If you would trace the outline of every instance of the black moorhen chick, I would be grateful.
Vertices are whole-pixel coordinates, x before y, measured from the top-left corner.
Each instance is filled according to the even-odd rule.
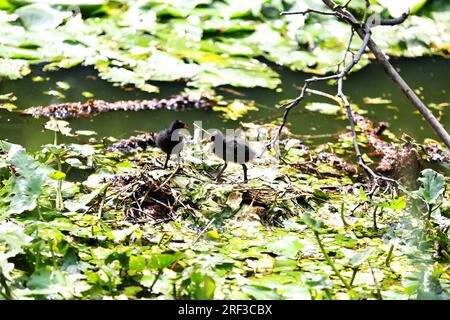
[[[244,182],[248,182],[247,175],[247,167],[245,163],[252,160],[256,157],[256,152],[251,148],[246,140],[242,138],[234,136],[230,137],[226,137],[219,131],[214,131],[211,136],[209,140],[214,142],[213,148],[213,152],[219,157],[226,161],[216,178],[218,180],[226,168],[228,164],[228,162],[232,162],[241,164],[244,172]]]
[[[187,124],[182,122],[179,120],[174,120],[168,128],[162,130],[156,135],[155,142],[156,146],[163,150],[167,155],[166,161],[165,162],[164,169],[166,169],[169,160],[173,150],[177,145],[183,141],[183,137],[180,135],[173,135],[174,132],[179,129],[188,128]],[[177,150],[179,155],[181,149]]]

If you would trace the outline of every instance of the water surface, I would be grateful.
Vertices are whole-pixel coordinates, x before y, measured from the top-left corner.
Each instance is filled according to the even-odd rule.
[[[174,111],[163,110],[134,112],[112,112],[104,113],[88,119],[70,119],[73,130],[95,130],[100,137],[111,136],[122,138],[144,131],[158,131],[177,118],[189,123],[201,120],[205,128],[237,128],[240,122],[268,122],[277,121],[282,114],[282,110],[276,107],[280,100],[296,97],[303,82],[309,75],[279,67],[273,66],[281,75],[282,82],[281,92],[260,88],[249,89],[235,88],[217,88],[217,93],[227,98],[236,98],[254,100],[260,110],[251,112],[237,121],[227,121],[219,113],[200,110]],[[158,83],[161,89],[161,93],[153,94],[145,93],[132,88],[126,89],[113,86],[109,83],[98,78],[94,68],[81,67],[44,74],[38,66],[29,77],[18,80],[3,80],[0,84],[0,94],[12,92],[18,99],[14,103],[21,109],[39,105],[47,105],[53,103],[83,101],[87,100],[81,93],[85,91],[93,92],[95,99],[102,99],[107,101],[164,98],[182,92],[185,86],[183,82],[167,83]],[[386,75],[381,66],[374,62],[362,70],[349,76],[344,83],[344,90],[352,102],[369,111],[369,117],[375,121],[386,121],[390,123],[390,130],[397,134],[406,133],[421,142],[425,138],[436,138],[434,133],[427,124]],[[413,89],[418,89],[426,104],[450,102],[450,93],[448,77],[450,73],[450,61],[442,58],[396,59],[392,62]],[[44,144],[52,142],[53,134],[43,131],[43,124],[48,120],[22,116],[15,112],[0,110],[0,138],[23,145],[34,151]],[[333,134],[344,131],[348,123],[344,119],[305,110],[303,103],[294,109],[289,119],[289,128],[298,135],[326,136],[321,139],[310,139],[309,142],[328,141]],[[365,97],[383,97],[393,102],[385,105],[367,105],[362,102]],[[434,111],[446,128],[450,129],[450,115],[447,109],[440,113]],[[312,87],[334,94],[336,89],[324,83],[317,83]],[[67,97],[63,99],[43,94],[47,90],[59,90]],[[65,81],[72,87],[66,91],[56,88],[57,81]],[[305,98],[305,103],[315,101],[331,102],[324,98],[314,96]],[[50,77],[49,81],[37,82],[31,81],[34,76]],[[83,142],[87,138],[75,138],[79,142]]]

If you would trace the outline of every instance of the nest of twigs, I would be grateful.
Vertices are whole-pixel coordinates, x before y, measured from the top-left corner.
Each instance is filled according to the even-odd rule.
[[[120,206],[124,211],[126,219],[135,223],[139,223],[152,221],[158,223],[173,219],[173,207],[175,200],[172,189],[162,181],[154,179],[151,174],[151,168],[147,168],[137,174],[131,175],[118,175],[109,180],[111,193],[116,196],[116,206]]]

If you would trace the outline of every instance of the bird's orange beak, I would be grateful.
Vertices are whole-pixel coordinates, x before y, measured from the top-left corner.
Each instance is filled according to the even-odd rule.
[[[188,128],[189,127],[187,123],[184,123],[183,126],[183,128]]]

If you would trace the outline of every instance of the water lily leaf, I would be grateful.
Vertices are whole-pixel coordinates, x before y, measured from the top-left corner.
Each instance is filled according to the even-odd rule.
[[[75,134],[79,135],[88,136],[93,136],[99,134],[95,131],[89,130],[78,130],[74,132],[76,133]]]
[[[84,91],[80,94],[86,98],[93,98],[94,96],[95,95],[91,92],[87,91]]]
[[[104,68],[100,68],[99,73],[100,77],[104,79],[115,83],[119,85],[123,85],[132,84],[138,88],[144,91],[149,92],[157,92],[159,91],[158,87],[146,83],[146,77],[135,72],[124,68],[112,67],[108,67]]]
[[[59,82],[56,82],[56,86],[61,89],[63,90],[67,90],[71,88],[71,85],[69,83],[61,81],[57,81]]]
[[[0,96],[0,100],[11,101],[16,101],[17,99],[17,97],[12,93],[8,93],[6,94],[1,94]]]
[[[61,133],[62,135],[69,136],[74,136],[71,132],[70,124],[67,122],[62,120],[52,119],[45,123],[45,129]]]
[[[87,194],[80,195],[79,197],[73,199],[69,199],[65,201],[64,202],[64,207],[70,211],[72,212],[76,212],[81,210],[81,209],[85,210],[88,209],[87,205],[95,198],[105,190],[108,186],[108,184],[103,184],[98,188],[92,191],[91,193]]]
[[[4,77],[6,78],[13,79],[12,80],[21,78],[31,72],[28,62],[26,60],[18,59],[4,59],[0,58],[0,77]]]
[[[223,85],[231,85],[241,87],[247,87],[251,88],[259,86],[274,89],[280,84],[280,81],[275,73],[269,69],[265,71],[259,71],[228,68],[217,68],[209,67],[199,74],[191,81],[187,84],[198,87],[217,87]]]
[[[350,265],[353,267],[358,267],[368,259],[370,255],[374,250],[372,247],[367,248],[367,249],[360,253],[355,254],[350,260]]]
[[[6,45],[0,45],[0,57],[5,58],[17,59],[34,60],[38,60],[43,58],[44,57],[34,50],[24,48],[20,48]]]
[[[364,98],[363,99],[363,103],[368,104],[388,104],[392,103],[392,101],[388,99],[386,99],[379,97],[374,98],[366,97]]]
[[[244,116],[250,111],[258,110],[258,108],[253,104],[249,103],[245,103],[241,101],[237,100],[234,100],[226,106],[225,107],[219,106],[214,106],[212,110],[217,111],[223,112],[225,119],[230,120],[236,120]]]
[[[314,112],[318,112],[322,114],[329,115],[337,115],[340,109],[340,106],[326,103],[309,103],[304,107],[308,110]]]
[[[3,109],[11,112],[12,111],[15,109],[17,109],[17,106],[11,103],[3,103],[5,104],[0,104],[0,109]]]
[[[52,169],[35,161],[32,157],[28,155],[23,147],[0,140],[0,148],[7,152],[6,160],[14,167],[18,175],[10,177],[4,186],[0,189],[0,193],[5,196],[0,198],[0,214],[10,215],[11,214],[19,214],[24,212],[33,210],[37,204],[37,200],[43,191],[43,187],[49,179],[48,176],[52,171]]]
[[[276,290],[274,289],[263,286],[251,285],[241,286],[242,291],[257,300],[277,300],[282,299],[282,296],[278,294]]]
[[[43,95],[44,94],[51,96],[57,97],[61,99],[65,99],[67,97],[64,94],[59,91],[55,90],[50,90],[46,91],[43,91]]]
[[[71,16],[71,12],[62,12],[52,8],[52,7],[47,4],[41,3],[36,3],[34,4],[28,5],[20,8],[15,11],[15,14],[18,15],[23,24],[27,29],[36,31],[43,30],[48,30],[53,29],[60,25],[67,17]]]
[[[286,236],[274,242],[270,242],[267,247],[268,250],[273,252],[287,257],[287,258],[296,259],[297,253],[306,245],[300,241],[298,237],[292,236]]]

